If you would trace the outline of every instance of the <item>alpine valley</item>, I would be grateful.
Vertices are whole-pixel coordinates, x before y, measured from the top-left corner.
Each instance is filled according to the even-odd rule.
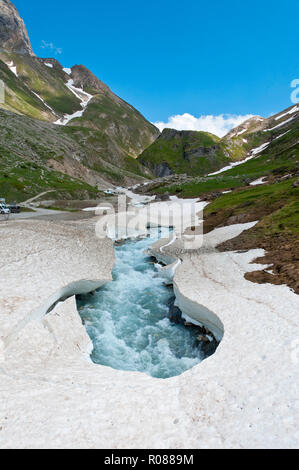
[[[24,22],[10,0],[0,0],[0,441],[0,448],[51,449],[108,449],[103,464],[135,467],[146,460],[146,452],[141,459],[131,449],[155,449],[149,456],[149,464],[202,463],[202,455],[189,449],[266,449],[298,448],[299,272],[299,102],[268,117],[252,116],[221,137],[205,131],[159,129],[86,67],[76,64],[69,68],[52,57],[39,57],[35,54]],[[228,73],[225,98],[230,106],[242,106],[230,80],[239,81],[236,43],[228,33],[229,6],[196,0],[170,8],[137,5],[133,2],[87,0],[83,13],[81,2],[59,2],[64,25],[70,9],[79,15],[80,27],[90,28],[92,6],[104,16],[94,16],[96,25],[106,24],[117,47],[115,15],[122,21],[132,45],[142,39],[135,28],[129,28],[120,11],[149,23],[148,47],[165,62],[171,43],[167,32],[177,32],[170,19],[178,16],[181,48],[172,48],[177,56],[187,46],[198,55],[189,55],[189,69],[181,68],[187,83],[179,82],[179,93],[183,96],[196,59],[204,75],[194,74],[200,91],[204,80],[213,92],[216,91],[206,76],[208,54],[222,72],[224,61],[217,61],[219,39],[214,54],[209,54],[212,37],[221,37]],[[256,55],[251,26],[246,33],[243,4],[231,16],[248,42],[240,44]],[[265,38],[272,42],[262,18],[262,8],[249,7],[264,30],[262,35],[255,33],[263,54],[270,55]],[[183,42],[182,11],[194,22],[195,44]],[[165,44],[153,25],[156,19],[162,25],[168,48],[157,51],[150,40],[154,37]],[[208,29],[191,12],[199,6],[210,13]],[[40,3],[38,13],[26,2],[23,7],[35,20],[51,6]],[[261,62],[251,55],[253,61],[243,62],[253,76]],[[243,75],[256,96],[263,89]],[[277,50],[277,62],[286,75],[289,71]],[[280,33],[280,49],[287,54],[287,39]],[[199,27],[208,33],[206,42],[200,43]],[[287,30],[293,32],[292,19],[288,12]],[[111,67],[120,65],[113,55],[109,55]],[[111,23],[104,18],[107,9]],[[170,454],[164,449],[179,449]],[[156,75],[163,78],[157,65]],[[285,6],[279,4],[279,16]]]

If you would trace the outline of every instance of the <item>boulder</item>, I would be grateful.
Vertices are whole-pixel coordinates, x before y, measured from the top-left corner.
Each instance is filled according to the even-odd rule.
[[[168,201],[170,200],[170,196],[168,192],[165,193],[160,195],[157,195],[155,200],[158,201]]]

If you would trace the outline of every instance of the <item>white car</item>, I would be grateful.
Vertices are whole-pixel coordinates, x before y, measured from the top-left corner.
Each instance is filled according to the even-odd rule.
[[[5,203],[0,203],[0,214],[2,214],[9,215],[10,214],[10,210]]]

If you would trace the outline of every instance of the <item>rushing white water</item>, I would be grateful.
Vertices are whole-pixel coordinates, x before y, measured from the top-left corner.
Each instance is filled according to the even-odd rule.
[[[78,302],[79,312],[94,346],[91,358],[94,362],[122,370],[139,371],[158,378],[165,378],[178,375],[197,364],[204,358],[196,340],[197,329],[172,323],[167,317],[169,309],[168,302],[173,296],[173,291],[164,285],[164,281],[155,265],[149,262],[149,258],[145,251],[154,241],[163,236],[166,229],[151,229],[149,238],[133,240],[127,240],[124,244],[115,247],[116,261],[113,271],[113,281],[100,288],[95,294],[82,296]]]

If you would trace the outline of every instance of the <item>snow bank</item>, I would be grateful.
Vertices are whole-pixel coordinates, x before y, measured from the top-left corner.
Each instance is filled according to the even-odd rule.
[[[246,281],[243,273],[265,267],[251,262],[263,253],[263,249],[246,252],[218,252],[215,247],[226,239],[233,238],[252,225],[246,224],[217,229],[205,236],[205,243],[201,251],[179,254],[183,261],[177,268],[174,280],[179,301],[194,318],[210,320],[211,328],[220,335],[222,323],[225,333],[215,354],[180,376],[165,380],[157,380],[140,373],[119,371],[86,362],[86,349],[90,342],[78,315],[73,297],[58,305],[41,321],[31,321],[16,335],[8,348],[0,344],[1,363],[0,412],[6,419],[1,422],[1,448],[165,448],[170,449],[197,448],[298,448],[298,373],[299,299],[287,286],[261,285]],[[0,267],[2,288],[0,294],[1,310],[0,337],[5,338],[29,313],[34,311],[62,287],[84,279],[110,280],[113,261],[112,243],[108,239],[99,240],[89,228],[91,222],[54,223],[21,221],[2,225],[1,258],[6,261]],[[177,258],[175,241],[162,252],[157,248],[157,255]],[[197,305],[205,307],[196,312]]]
[[[196,325],[203,326],[209,329],[213,334],[218,342],[222,340],[224,333],[224,327],[219,317],[213,312],[207,308],[205,306],[191,300],[183,295],[180,291],[178,287],[174,281],[174,291],[176,298],[176,304],[180,309],[182,311],[182,315],[185,320],[192,323]]]

